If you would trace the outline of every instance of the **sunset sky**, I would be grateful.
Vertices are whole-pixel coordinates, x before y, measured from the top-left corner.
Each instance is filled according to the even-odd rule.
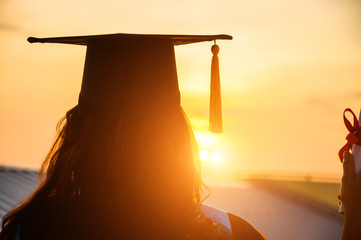
[[[55,134],[55,125],[68,109],[77,104],[84,63],[86,47],[56,44],[29,44],[26,40],[28,36],[45,37],[111,33],[213,34],[229,34],[235,38],[231,41],[218,41],[220,48],[220,64],[224,121],[224,134],[214,135],[207,133],[211,50],[211,42],[175,47],[179,81],[182,94],[182,105],[191,120],[201,149],[209,157],[204,163],[204,171],[250,174],[271,174],[327,176],[340,176],[342,168],[336,153],[345,143],[346,130],[342,118],[342,111],[349,106],[358,116],[361,106],[361,2],[357,0],[307,0],[299,1],[279,0],[185,1],[145,0],[125,1],[113,0],[95,1],[1,0],[0,8],[0,165],[5,165],[38,168],[49,148]]]

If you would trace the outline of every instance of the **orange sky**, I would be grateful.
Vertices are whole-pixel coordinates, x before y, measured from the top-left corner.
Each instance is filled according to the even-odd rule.
[[[76,104],[81,81],[85,51],[85,47],[50,44],[30,44],[25,41],[28,36],[44,37],[123,32],[142,33],[211,34],[225,33],[234,36],[233,41],[219,41],[224,117],[224,135],[211,136],[206,133],[207,125],[211,52],[211,42],[176,47],[178,73],[182,95],[182,104],[190,118],[199,138],[200,148],[222,155],[221,163],[205,162],[205,171],[218,171],[250,173],[262,173],[341,174],[341,166],[337,158],[337,151],[345,142],[346,130],[342,121],[342,111],[347,107],[352,107],[357,114],[361,106],[361,4],[356,0],[335,1],[329,0],[306,0],[302,1],[274,0],[249,1],[245,0],[223,1],[130,1],[126,3],[115,0],[97,1],[86,1],[6,0],[0,2],[0,164],[38,168],[51,143],[58,119],[70,108]]]

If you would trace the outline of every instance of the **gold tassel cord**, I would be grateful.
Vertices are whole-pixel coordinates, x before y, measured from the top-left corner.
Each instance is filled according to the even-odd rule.
[[[209,130],[213,133],[222,133],[223,129],[222,122],[222,116],[221,93],[220,76],[219,67],[219,61],[218,54],[220,49],[218,45],[217,45],[215,41],[214,44],[211,49],[211,50],[213,54],[211,66],[211,76],[210,97],[209,120]]]

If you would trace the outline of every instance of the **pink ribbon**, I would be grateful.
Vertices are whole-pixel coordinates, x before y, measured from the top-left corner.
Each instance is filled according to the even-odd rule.
[[[343,154],[345,151],[349,151],[353,149],[352,148],[353,144],[357,144],[360,145],[361,143],[361,130],[358,119],[350,108],[348,108],[344,110],[343,117],[345,125],[349,132],[349,133],[346,137],[347,142],[340,150],[338,154],[341,161],[342,163],[343,161]],[[353,124],[351,124],[349,120],[346,118],[345,114],[346,112],[350,112],[353,116]]]

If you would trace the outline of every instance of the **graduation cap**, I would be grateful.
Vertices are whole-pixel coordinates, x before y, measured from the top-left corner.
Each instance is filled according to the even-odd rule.
[[[96,118],[113,118],[120,115],[129,116],[133,119],[146,117],[169,111],[180,105],[180,99],[174,50],[173,46],[208,41],[214,41],[212,48],[213,55],[211,69],[210,125],[209,130],[216,133],[222,132],[222,116],[219,69],[218,57],[219,47],[215,44],[215,40],[222,39],[233,39],[228,35],[159,35],[137,34],[109,34],[107,35],[75,36],[71,37],[40,38],[28,37],[29,42],[74,44],[87,46],[82,84],[78,102],[79,109],[89,115]]]

